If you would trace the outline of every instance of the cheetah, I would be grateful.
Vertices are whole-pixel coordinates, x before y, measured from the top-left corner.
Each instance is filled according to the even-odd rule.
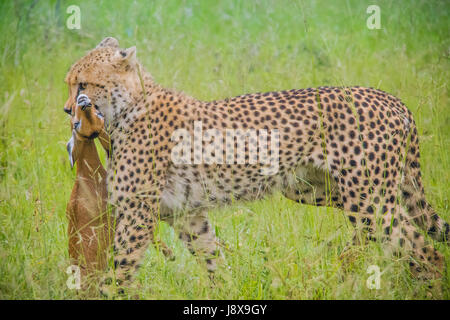
[[[108,181],[109,201],[115,211],[116,227],[113,252],[113,266],[100,287],[104,294],[120,292],[130,284],[159,221],[166,221],[176,229],[180,238],[192,253],[205,258],[208,271],[214,272],[220,253],[214,229],[209,222],[207,213],[211,208],[238,200],[256,200],[278,189],[291,200],[312,205],[340,208],[347,214],[350,222],[370,240],[380,240],[395,252],[407,252],[411,258],[409,263],[413,275],[421,279],[440,278],[444,265],[443,256],[428,243],[421,231],[427,233],[435,240],[449,242],[449,225],[432,208],[425,198],[420,170],[418,133],[411,113],[399,99],[378,89],[359,87],[326,87],[248,94],[216,101],[202,101],[157,84],[136,58],[136,47],[121,49],[116,39],[108,37],[72,66],[66,77],[71,94],[64,107],[70,109],[79,93],[86,94],[105,117],[107,131],[111,140],[112,156],[108,164]],[[251,134],[246,141],[244,151],[231,157],[234,162],[211,162],[209,158],[238,145],[236,137],[222,145],[205,134],[220,133],[227,136],[230,130],[245,132],[251,129],[257,132],[257,136],[271,136],[260,145]],[[270,161],[256,161],[248,151],[270,149],[262,160],[277,160],[275,169],[266,166]],[[183,140],[182,148],[175,137],[181,130],[195,139]],[[190,151],[190,161],[177,161],[181,149]],[[194,137],[205,132],[203,141]]]

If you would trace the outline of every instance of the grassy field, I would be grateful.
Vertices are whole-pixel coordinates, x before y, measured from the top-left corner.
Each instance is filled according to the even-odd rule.
[[[446,1],[331,1],[153,1],[148,3],[133,1],[0,1],[0,299],[77,299],[80,293],[66,287],[68,260],[65,208],[74,182],[74,172],[69,165],[65,145],[70,136],[69,120],[62,107],[67,97],[67,89],[63,79],[71,64],[106,36],[115,36],[123,47],[136,45],[138,58],[161,85],[176,88],[200,99],[216,99],[252,92],[329,85],[357,85],[377,87],[401,98],[414,114],[421,138],[422,170],[428,199],[441,216],[450,221],[449,197],[450,179],[450,122],[449,111],[450,3]],[[160,299],[427,299],[426,285],[411,279],[405,260],[384,255],[380,244],[352,248],[353,260],[343,266],[339,256],[352,235],[352,228],[342,211],[295,204],[277,194],[258,202],[242,203],[210,212],[219,237],[227,243],[226,264],[219,269],[217,285],[211,288],[205,268],[190,255],[168,225],[161,224],[162,237],[175,251],[176,259],[168,262],[157,249],[150,248],[137,278],[140,298]],[[67,7],[75,3],[81,8],[81,30],[71,30],[66,27]],[[366,7],[375,3],[381,8],[381,30],[368,30]],[[450,299],[450,248],[444,244],[434,243],[447,258],[447,272],[443,281],[444,299]],[[382,273],[380,290],[367,288],[368,268],[372,265],[379,266]]]

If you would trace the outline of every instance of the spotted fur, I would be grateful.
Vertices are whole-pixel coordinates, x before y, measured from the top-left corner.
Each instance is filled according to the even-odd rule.
[[[378,89],[359,87],[323,87],[274,92],[248,94],[217,101],[205,102],[157,85],[135,58],[136,48],[120,49],[117,40],[107,37],[99,46],[73,65],[66,78],[71,90],[70,104],[80,86],[105,116],[112,144],[113,156],[108,169],[108,187],[116,215],[115,258],[115,272],[111,271],[119,285],[127,286],[140,262],[159,220],[167,221],[179,230],[180,237],[192,252],[206,254],[208,269],[213,272],[218,251],[214,230],[208,221],[207,212],[210,208],[239,199],[254,200],[280,189],[289,199],[312,205],[342,208],[352,223],[372,240],[379,239],[396,251],[406,251],[412,258],[410,264],[413,274],[420,278],[428,279],[438,277],[443,267],[443,256],[426,241],[421,231],[429,233],[435,240],[448,241],[449,225],[438,216],[425,199],[419,164],[419,144],[416,126],[411,113],[399,99]],[[277,129],[279,133],[279,168],[273,175],[261,175],[262,164],[175,164],[170,157],[175,144],[171,137],[175,130],[183,128],[194,136],[195,121],[201,121],[203,131],[210,129]],[[247,147],[243,156],[249,161]]]

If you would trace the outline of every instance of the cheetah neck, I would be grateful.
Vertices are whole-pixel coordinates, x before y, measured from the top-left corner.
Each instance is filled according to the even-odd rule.
[[[121,95],[128,95],[130,98],[130,103],[120,106],[114,116],[110,126],[110,137],[114,140],[120,137],[124,139],[124,135],[128,136],[132,134],[132,127],[136,120],[146,116],[151,117],[157,112],[161,112],[161,108],[169,101],[178,101],[182,104],[188,106],[189,114],[195,115],[196,106],[199,105],[200,101],[187,95],[180,91],[163,87],[154,81],[151,75],[140,65],[138,67],[137,81],[132,92],[121,93]]]

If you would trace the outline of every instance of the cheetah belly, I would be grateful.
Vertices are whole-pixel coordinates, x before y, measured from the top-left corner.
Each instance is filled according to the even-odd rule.
[[[210,207],[223,203],[230,203],[234,200],[254,200],[262,198],[263,196],[276,190],[281,190],[288,180],[294,180],[293,176],[286,180],[286,175],[281,172],[276,175],[266,176],[254,173],[259,171],[259,166],[255,166],[223,165],[212,168],[203,166],[193,166],[173,167],[168,171],[166,187],[163,190],[161,198],[162,206],[168,209],[168,211],[181,210],[190,210],[199,208]]]

